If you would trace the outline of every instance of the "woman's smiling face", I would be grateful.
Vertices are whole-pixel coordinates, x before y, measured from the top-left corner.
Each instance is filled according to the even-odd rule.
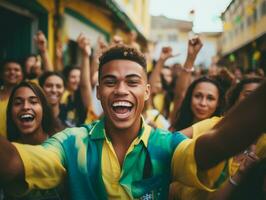
[[[212,116],[216,110],[219,103],[219,93],[218,89],[213,83],[207,82],[201,82],[197,84],[192,93],[191,105],[191,109],[193,113],[195,123],[196,122],[205,119],[206,119]]]
[[[12,118],[15,124],[19,130],[21,134],[33,134],[42,129],[42,125],[43,111],[42,106],[40,100],[32,90],[28,87],[21,87],[15,92],[12,107]]]

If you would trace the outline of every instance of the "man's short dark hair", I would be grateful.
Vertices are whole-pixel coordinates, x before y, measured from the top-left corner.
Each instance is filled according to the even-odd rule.
[[[145,72],[147,72],[146,68],[146,60],[144,54],[143,54],[138,50],[132,47],[125,45],[117,45],[109,48],[105,51],[99,59],[99,73],[98,80],[100,81],[102,66],[108,62],[113,61],[111,60],[116,60],[120,59],[125,60],[129,60],[137,63],[142,66]]]

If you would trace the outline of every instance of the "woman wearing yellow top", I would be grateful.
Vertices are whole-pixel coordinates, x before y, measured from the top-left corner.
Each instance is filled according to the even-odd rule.
[[[7,136],[8,140],[12,142],[16,142],[26,144],[36,145],[42,143],[56,132],[56,121],[53,115],[52,110],[42,89],[36,84],[31,82],[26,82],[24,81],[19,84],[13,89],[8,103],[7,112]],[[62,185],[60,188],[53,188],[49,190],[35,190],[19,197],[14,197],[13,190],[15,188],[8,188],[5,199],[19,200],[28,199],[43,200],[47,200],[52,199],[57,200],[64,199],[63,196],[64,192],[63,191]]]
[[[208,174],[213,177],[213,181],[211,184],[215,187],[220,187],[216,192],[208,192],[196,189],[191,187],[185,186],[179,183],[174,183],[174,186],[172,186],[172,199],[181,199],[179,200],[188,199],[196,200],[211,199],[219,199],[224,200],[228,198],[236,185],[243,179],[243,171],[245,172],[253,163],[257,162],[258,158],[252,151],[253,150],[261,157],[266,157],[265,145],[266,139],[265,134],[257,141],[256,149],[249,149],[249,154],[246,153],[238,155],[228,160],[227,164],[222,163],[214,170],[212,170],[212,174]],[[240,82],[228,92],[227,105],[227,111],[239,102],[241,101],[257,88],[262,81],[262,78],[253,78],[244,79]],[[223,118],[221,117],[214,117],[201,121],[186,129],[179,131],[181,132],[189,137],[193,137],[194,138],[200,136],[213,127]],[[241,172],[237,172],[241,163],[246,167],[245,169],[241,168]],[[247,161],[249,164],[248,166]]]
[[[21,65],[15,60],[5,60],[1,66],[1,71],[0,71],[2,83],[0,90],[0,135],[6,136],[6,110],[9,97],[13,88],[23,80],[23,73]]]

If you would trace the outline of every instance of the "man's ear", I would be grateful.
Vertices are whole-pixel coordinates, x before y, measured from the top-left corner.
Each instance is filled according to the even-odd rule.
[[[144,98],[146,102],[149,98],[150,96],[150,88],[151,90],[150,85],[151,84],[147,84],[146,87],[145,95]]]

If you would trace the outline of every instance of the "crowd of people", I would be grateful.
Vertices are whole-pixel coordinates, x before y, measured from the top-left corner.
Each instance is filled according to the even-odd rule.
[[[187,56],[184,64],[176,64],[166,67],[166,61],[175,56],[171,47],[162,47],[159,59],[154,63],[147,54],[142,53],[140,45],[136,42],[137,32],[130,31],[128,43],[116,35],[109,45],[98,39],[97,46],[93,51],[88,37],[81,33],[76,41],[81,53],[81,62],[74,66],[64,66],[61,52],[57,52],[55,64],[62,67],[63,71],[56,71],[50,59],[45,36],[40,30],[34,38],[40,55],[29,55],[22,63],[14,59],[5,60],[1,63],[0,118],[0,199],[10,200],[27,199],[33,200],[84,199],[143,199],[197,200],[266,199],[266,178],[265,174],[266,138],[265,114],[266,88],[264,73],[260,70],[244,73],[239,68],[210,66],[209,70],[202,70],[195,67],[195,61],[203,45],[199,35],[188,41]]]

